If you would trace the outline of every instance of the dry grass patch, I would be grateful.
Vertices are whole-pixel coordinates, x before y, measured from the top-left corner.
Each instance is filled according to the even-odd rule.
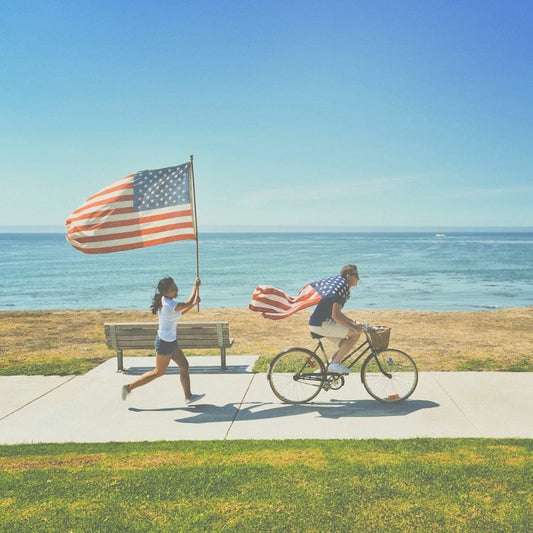
[[[412,355],[421,371],[488,370],[533,370],[533,336],[533,307],[488,311],[466,312],[438,312],[393,310],[375,311],[347,311],[348,315],[372,323],[392,326],[391,346],[406,351]],[[26,311],[0,312],[0,373],[38,373],[45,363],[55,362],[54,369],[63,362],[79,360],[86,364],[80,371],[72,370],[65,365],[65,373],[80,373],[114,356],[113,352],[105,346],[103,326],[105,322],[144,321],[155,321],[155,317],[148,311],[81,310],[65,311]],[[291,346],[315,347],[310,337],[307,324],[310,312],[305,310],[282,321],[267,320],[245,308],[218,308],[194,310],[184,316],[183,321],[229,321],[231,335],[235,340],[234,346],[227,353],[231,355],[257,355],[271,358],[280,351]],[[126,352],[127,356],[144,355],[150,352]],[[203,350],[195,355],[216,354],[216,350],[210,351]],[[28,368],[35,364],[34,371]]]

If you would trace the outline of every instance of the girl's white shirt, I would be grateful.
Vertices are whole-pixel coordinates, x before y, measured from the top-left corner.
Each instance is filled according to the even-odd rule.
[[[175,341],[177,337],[176,330],[177,323],[182,315],[182,311],[175,311],[174,309],[178,303],[178,302],[164,296],[162,298],[162,307],[158,310],[159,324],[158,335],[161,340],[168,342]]]

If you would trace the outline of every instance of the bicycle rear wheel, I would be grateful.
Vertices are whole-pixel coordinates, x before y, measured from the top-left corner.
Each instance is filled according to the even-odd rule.
[[[316,354],[303,348],[290,348],[278,354],[270,364],[267,376],[271,389],[278,398],[286,403],[297,404],[306,403],[318,395],[326,378],[326,371],[323,362]]]
[[[368,393],[377,400],[383,403],[398,403],[408,398],[416,388],[418,380],[418,373],[416,365],[411,357],[407,354],[399,350],[391,349],[387,349],[372,353],[365,361],[362,368],[361,373],[363,383]]]

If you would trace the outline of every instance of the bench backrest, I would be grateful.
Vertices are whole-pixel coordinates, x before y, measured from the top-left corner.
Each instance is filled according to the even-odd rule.
[[[205,322],[201,323],[189,322],[182,322],[177,325],[178,344],[184,348],[220,348],[232,346],[232,341],[229,337],[229,322]],[[117,350],[134,349],[148,349],[153,348],[154,341],[158,328],[158,323],[154,322],[134,323],[108,323],[104,324],[105,331],[106,345],[110,348]]]

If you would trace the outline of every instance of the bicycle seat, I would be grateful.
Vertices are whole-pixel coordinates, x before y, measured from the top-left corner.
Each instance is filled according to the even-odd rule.
[[[311,331],[310,333],[312,338],[315,339],[319,339],[324,337],[324,336],[317,333]]]

